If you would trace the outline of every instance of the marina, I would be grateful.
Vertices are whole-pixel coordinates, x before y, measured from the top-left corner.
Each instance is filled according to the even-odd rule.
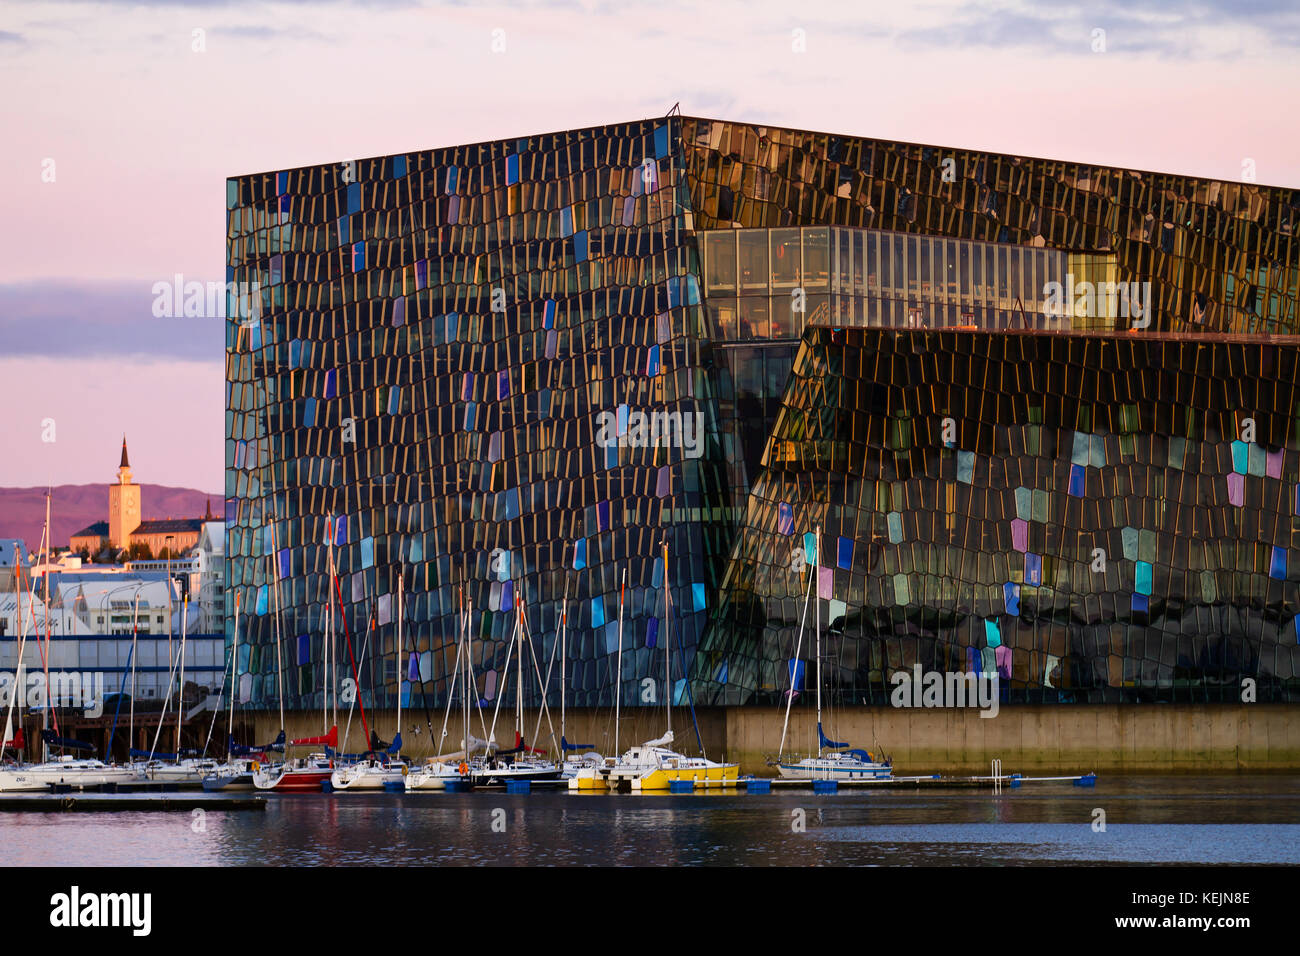
[[[1090,863],[1300,863],[1300,778],[1293,774],[1212,774],[1208,775],[1107,775],[1095,791],[1062,781],[994,792],[986,787],[904,786],[845,788],[828,795],[776,785],[763,797],[737,789],[692,794],[611,794],[598,798],[536,787],[527,795],[504,791],[407,795],[374,791],[333,796],[318,794],[260,795],[262,812],[207,812],[205,831],[195,832],[189,815],[160,811],[170,802],[128,812],[0,813],[0,834],[9,864],[179,866],[191,865],[332,866],[403,863],[456,866],[547,865],[936,865],[971,864],[1025,866]],[[1094,829],[1094,811],[1100,804],[1107,812],[1106,830]]]

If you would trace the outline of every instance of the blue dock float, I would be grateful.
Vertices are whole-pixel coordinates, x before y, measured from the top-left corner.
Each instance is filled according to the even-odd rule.
[[[507,780],[506,785],[506,793],[527,794],[531,793],[531,781],[527,780]]]
[[[670,793],[679,794],[686,794],[693,793],[694,789],[694,782],[691,780],[670,780]]]
[[[816,794],[836,794],[838,791],[838,781],[834,780],[813,780],[813,792]]]
[[[322,793],[329,794],[335,792],[330,778],[326,778],[321,781],[320,786]]]
[[[472,782],[467,778],[462,779],[449,779],[444,782],[444,792],[464,793],[469,792],[472,788]]]
[[[750,794],[771,794],[771,780],[766,778],[751,778],[746,781],[746,792]]]
[[[404,781],[386,781],[384,784],[384,791],[390,793],[405,793],[405,785]]]
[[[1079,787],[1095,787],[1097,779],[1097,773],[1093,772],[1082,776],[1074,780],[1073,785]]]

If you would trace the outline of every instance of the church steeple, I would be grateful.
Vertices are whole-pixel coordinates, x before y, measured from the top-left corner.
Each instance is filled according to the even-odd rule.
[[[117,482],[109,486],[109,543],[117,549],[129,547],[131,534],[141,523],[141,488],[133,482],[126,442],[124,434],[120,463],[117,473]]]

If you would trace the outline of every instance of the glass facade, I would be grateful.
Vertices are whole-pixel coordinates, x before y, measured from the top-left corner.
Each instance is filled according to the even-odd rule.
[[[962,663],[1005,672],[1012,700],[1228,699],[1246,676],[1259,681],[1261,699],[1288,699],[1296,692],[1300,511],[1300,393],[1296,393],[1297,193],[1289,190],[674,116],[668,118],[236,177],[227,182],[228,309],[226,434],[227,636],[239,601],[241,695],[245,705],[273,707],[280,674],[292,707],[320,706],[327,644],[352,640],[367,703],[442,706],[454,655],[460,599],[469,600],[481,697],[515,700],[502,668],[519,601],[540,662],[554,657],[561,606],[568,605],[571,705],[641,702],[645,681],[662,682],[663,640],[674,650],[673,700],[732,704],[769,703],[789,660],[797,581],[777,571],[819,523],[824,533],[817,590],[833,632],[837,699],[878,702],[892,668]],[[1135,322],[1113,299],[1048,301],[1045,286],[1149,286],[1145,319]],[[405,588],[407,651],[398,659],[395,592],[399,576]],[[620,583],[627,569],[622,674],[615,674]],[[1079,570],[1096,548],[1106,552],[1104,572]]]

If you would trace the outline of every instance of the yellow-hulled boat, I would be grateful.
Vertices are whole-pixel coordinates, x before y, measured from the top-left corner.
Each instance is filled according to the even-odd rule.
[[[691,781],[696,788],[736,787],[739,774],[739,765],[719,763],[703,757],[688,757],[665,746],[673,742],[673,734],[670,730],[664,737],[630,749],[621,758],[608,760],[598,771],[610,789],[630,789],[634,791],[667,791],[674,781]]]

